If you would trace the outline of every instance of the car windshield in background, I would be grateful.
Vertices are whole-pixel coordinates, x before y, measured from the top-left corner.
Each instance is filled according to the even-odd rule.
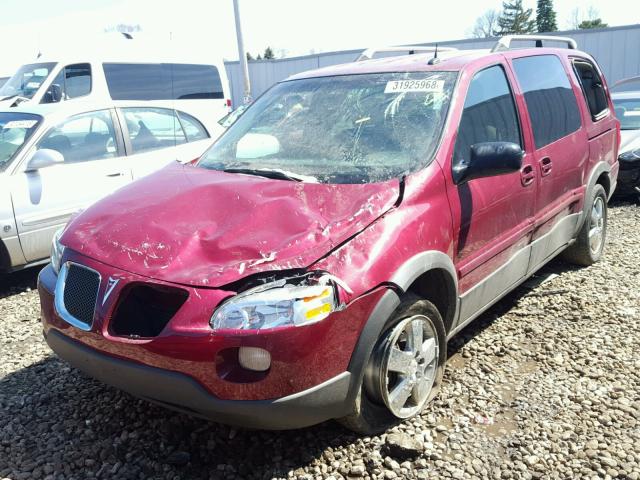
[[[8,113],[0,112],[0,172],[5,170],[18,151],[33,133],[36,129],[41,119],[38,115],[19,113]]]
[[[616,116],[621,121],[621,130],[629,130],[640,129],[640,97],[636,99],[615,99],[613,100]]]
[[[0,100],[7,97],[19,97],[31,99],[36,92],[40,87],[57,63],[38,63],[36,64],[23,65],[0,89]]]
[[[198,165],[208,169],[264,172],[271,171],[285,172],[292,177],[305,178],[312,177],[324,183],[366,183],[383,181],[415,171],[426,165],[434,154],[443,128],[457,74],[453,72],[414,72],[352,75],[315,78],[287,81],[276,85],[249,107],[202,158]]]

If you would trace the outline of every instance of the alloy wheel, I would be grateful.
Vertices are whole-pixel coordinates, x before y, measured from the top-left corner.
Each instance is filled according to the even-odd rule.
[[[434,325],[428,317],[421,315],[416,315],[403,320],[390,330],[381,342],[365,375],[365,383],[367,390],[384,403],[394,416],[400,418],[408,418],[421,410],[431,394],[437,374],[439,353],[438,337]]]
[[[593,204],[590,217],[589,236],[589,245],[592,253],[597,254],[601,249],[604,238],[605,207],[604,200],[599,195],[595,200]]]

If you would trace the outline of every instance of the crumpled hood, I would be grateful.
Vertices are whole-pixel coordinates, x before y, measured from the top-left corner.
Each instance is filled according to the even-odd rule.
[[[640,128],[635,130],[621,130],[621,143],[619,153],[623,153],[632,150],[640,148]]]
[[[121,269],[166,281],[198,286],[220,286],[261,271],[307,267],[344,240],[357,233],[393,206],[399,196],[399,183],[396,179],[383,183],[355,185],[336,185],[292,182],[245,175],[227,173],[173,164],[130,185],[105,198],[83,212],[71,222],[61,239],[64,245],[89,257]]]

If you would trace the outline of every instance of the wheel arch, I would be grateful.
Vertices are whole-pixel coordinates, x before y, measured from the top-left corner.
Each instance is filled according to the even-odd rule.
[[[606,192],[607,200],[610,199],[613,193],[610,174],[611,170],[611,165],[603,161],[596,164],[591,171],[588,178],[584,199],[584,204],[581,216],[576,229],[575,234],[577,234],[581,229],[587,216],[586,202],[592,197],[595,185],[602,185]]]
[[[8,272],[12,267],[11,263],[11,259],[7,248],[4,242],[0,238],[0,272]]]
[[[412,291],[434,304],[443,318],[446,332],[450,331],[455,321],[458,310],[458,290],[456,270],[450,257],[441,251],[426,251],[418,254],[411,258],[396,271],[390,281],[399,287],[403,292]]]
[[[454,265],[450,257],[441,251],[426,251],[413,256],[402,265],[391,277],[387,283],[387,290],[378,302],[364,326],[357,341],[349,363],[348,370],[351,374],[351,382],[348,398],[348,402],[353,405],[362,381],[365,367],[375,344],[381,333],[387,321],[401,303],[401,296],[405,293],[411,291],[432,302],[438,309],[445,323],[445,328],[447,332],[454,326],[458,311],[457,278]]]

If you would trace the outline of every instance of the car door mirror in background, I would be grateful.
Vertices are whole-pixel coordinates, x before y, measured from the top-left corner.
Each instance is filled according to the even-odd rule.
[[[34,171],[64,162],[64,156],[56,150],[48,149],[38,149],[28,161],[26,171],[30,172]]]
[[[472,145],[470,149],[469,161],[462,161],[453,167],[453,177],[456,184],[460,184],[473,179],[501,175],[516,172],[520,170],[524,153],[520,146],[514,143],[508,142],[483,142]]]

